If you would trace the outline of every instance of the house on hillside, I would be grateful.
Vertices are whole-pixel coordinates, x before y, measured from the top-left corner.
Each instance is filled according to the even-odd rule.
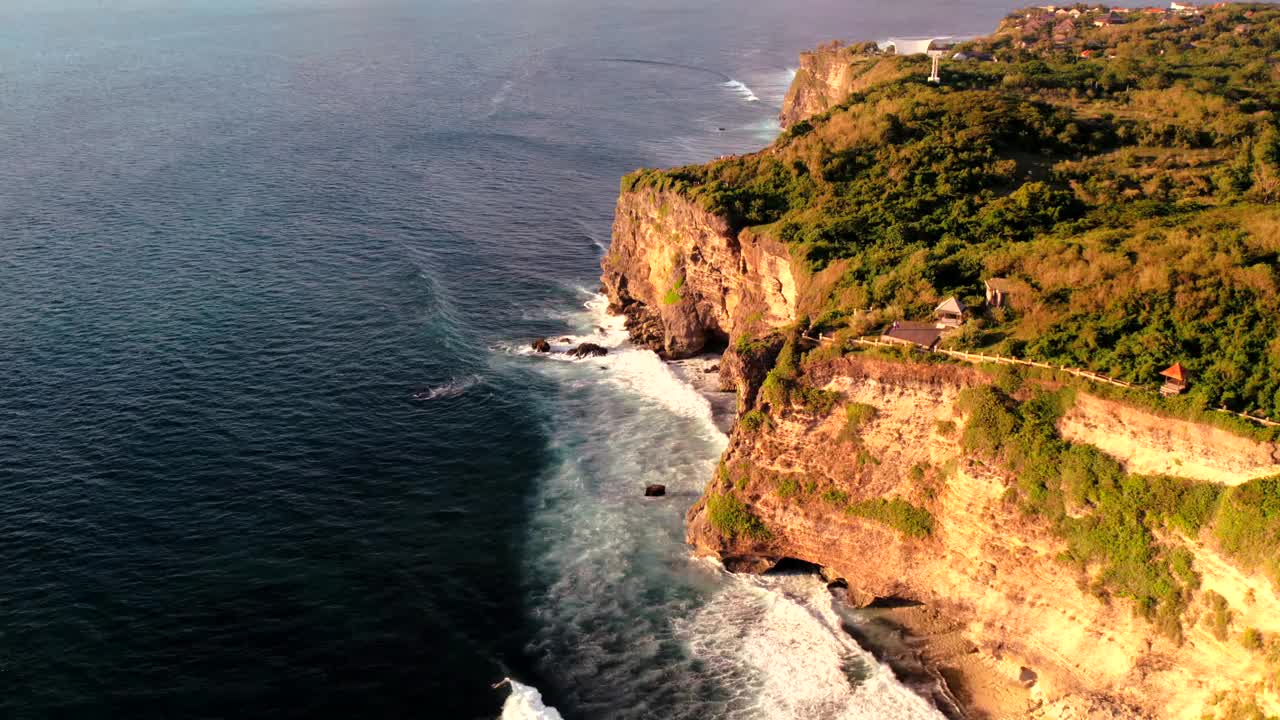
[[[1161,394],[1167,396],[1177,395],[1181,394],[1187,390],[1189,386],[1189,375],[1179,362],[1174,364],[1160,373],[1166,380],[1160,390]]]
[[[880,340],[892,343],[916,347],[930,351],[936,348],[941,339],[942,331],[935,323],[904,321],[896,321],[882,333]]]
[[[962,302],[954,297],[949,297],[937,306],[933,313],[938,322],[938,325],[943,328],[953,328],[960,327],[963,323],[966,309]]]
[[[1010,299],[1017,291],[1018,284],[1006,278],[990,278],[984,282],[987,307],[1005,307],[1010,303]]]

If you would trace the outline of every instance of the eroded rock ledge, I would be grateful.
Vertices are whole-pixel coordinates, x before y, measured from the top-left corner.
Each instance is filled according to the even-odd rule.
[[[687,537],[697,552],[722,558],[735,571],[762,572],[784,557],[819,566],[827,579],[845,585],[854,605],[883,607],[883,617],[913,633],[921,660],[948,680],[962,716],[1058,718],[1199,718],[1218,693],[1237,692],[1268,676],[1264,661],[1235,642],[1218,640],[1205,622],[1189,624],[1181,644],[1163,637],[1123,599],[1104,601],[1090,591],[1086,579],[1059,560],[1065,543],[1040,519],[1026,515],[1006,495],[1017,482],[1008,472],[968,455],[961,442],[966,419],[958,402],[963,389],[992,382],[973,367],[914,364],[850,356],[807,366],[804,381],[841,398],[834,408],[770,407],[766,397],[754,405],[769,418],[753,428],[738,424],[704,497],[688,512]],[[1263,577],[1242,573],[1205,543],[1194,550],[1203,587],[1227,597],[1253,599],[1234,607],[1240,620],[1265,632],[1280,632],[1280,598]],[[933,532],[917,538],[847,510],[852,504],[897,497],[930,512]],[[1234,473],[1244,457],[1266,466],[1272,447],[1237,437],[1233,453],[1183,445],[1189,463],[1216,473]],[[727,534],[712,521],[710,505],[718,497],[733,497],[767,532]],[[1120,411],[1114,403],[1081,394],[1069,422],[1104,426]],[[1123,408],[1137,426],[1161,420],[1134,407]],[[850,428],[848,406],[871,408],[861,425]],[[1205,613],[1203,592],[1192,603],[1192,615]]]
[[[624,314],[633,341],[670,359],[686,358],[708,350],[721,350],[747,326],[773,327],[793,322],[795,314],[796,285],[787,248],[778,241],[746,231],[736,231],[724,220],[674,192],[643,189],[623,193],[618,201],[611,248],[602,262],[602,282],[613,312]]]

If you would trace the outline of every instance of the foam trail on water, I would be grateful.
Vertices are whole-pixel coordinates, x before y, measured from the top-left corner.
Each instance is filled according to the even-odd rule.
[[[732,79],[722,84],[723,86],[734,90],[748,102],[756,102],[760,100],[753,91],[745,84],[737,80]]]
[[[478,375],[473,374],[461,377],[456,377],[445,383],[414,394],[413,399],[419,401],[427,401],[457,397],[481,382],[482,378]]]
[[[543,702],[540,692],[534,687],[522,684],[509,678],[505,678],[500,684],[506,684],[510,686],[511,692],[504,704],[500,720],[564,720],[559,712],[553,707],[548,706]]]

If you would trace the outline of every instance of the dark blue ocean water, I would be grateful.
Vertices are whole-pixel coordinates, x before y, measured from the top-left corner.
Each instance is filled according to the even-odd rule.
[[[592,299],[620,175],[636,167],[693,162],[766,144],[797,51],[829,38],[986,30],[1004,9],[990,0],[742,2],[229,0],[49,0],[0,6],[0,717],[497,717],[508,692],[488,687],[507,675],[536,688],[568,718],[846,717],[881,700],[919,714],[886,674],[860,688],[846,669],[867,658],[810,621],[803,595],[736,580],[687,557],[680,523],[724,445],[703,398],[650,356],[628,350]],[[591,335],[617,348],[608,360],[568,364],[519,352],[533,336]],[[637,488],[666,481],[674,495],[664,503],[640,503]],[[786,666],[779,648],[798,637],[810,649]]]

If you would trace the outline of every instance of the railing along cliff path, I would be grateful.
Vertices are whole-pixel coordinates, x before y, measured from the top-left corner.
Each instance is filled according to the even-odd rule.
[[[989,363],[1028,366],[1062,372],[1095,382],[1104,383],[1123,388],[1152,392],[1148,388],[1080,368],[1073,368],[1000,355],[992,355],[940,348],[931,350],[916,348],[923,352],[934,352],[977,364]],[[1233,415],[1271,427],[1280,427],[1280,422],[1229,410],[1225,408],[1214,408],[1215,411]],[[875,338],[862,337],[849,339],[853,342],[861,345],[897,348],[907,347],[903,344],[888,342]],[[835,341],[834,336],[821,334],[817,338],[807,335],[801,335],[806,339],[822,345],[828,345]]]

